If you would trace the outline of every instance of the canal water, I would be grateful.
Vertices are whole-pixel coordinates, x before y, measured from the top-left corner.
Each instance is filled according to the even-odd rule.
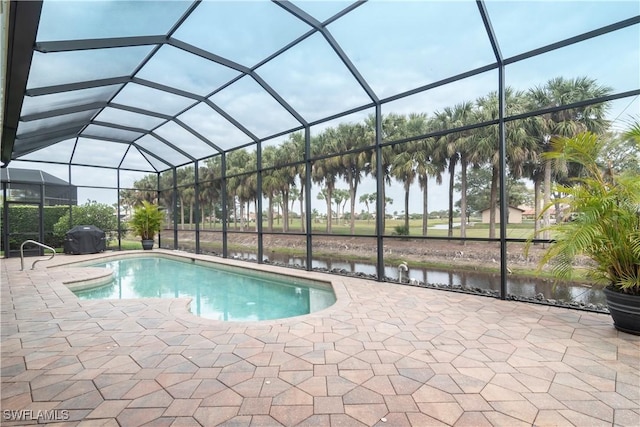
[[[507,293],[515,296],[527,298],[535,298],[542,295],[544,299],[587,304],[599,304],[606,305],[605,297],[601,288],[571,283],[562,283],[556,284],[551,280],[516,277],[507,277]],[[428,284],[496,291],[500,291],[500,276],[496,274],[467,271],[449,271],[420,268],[409,268],[407,273],[409,278]],[[331,271],[340,271],[347,274],[355,274],[376,275],[376,266],[368,263],[320,258],[314,258],[312,266],[316,269],[325,269]],[[270,262],[305,268],[307,259],[274,253],[265,254]],[[391,280],[398,280],[398,266],[385,266],[385,276]],[[235,252],[229,256],[256,260],[256,254]]]

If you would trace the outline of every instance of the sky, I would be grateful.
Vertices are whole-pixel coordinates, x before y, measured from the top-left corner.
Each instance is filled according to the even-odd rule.
[[[378,99],[383,100],[408,90],[496,62],[475,1],[372,1],[359,6],[327,28]],[[253,1],[204,1],[172,37],[249,68],[274,89],[307,123],[372,102],[321,34],[316,33],[265,64],[260,63],[275,51],[309,31],[311,27],[273,3]],[[638,1],[601,1],[487,1],[486,6],[503,56],[506,58],[640,14]],[[506,85],[524,91],[557,76],[571,77],[590,76],[616,93],[640,88],[640,25],[635,26],[506,66]],[[191,3],[179,1],[45,1],[37,41],[47,41],[164,34]],[[35,53],[28,89],[131,74],[153,49],[149,45],[75,52]],[[300,122],[247,75],[208,98],[256,137],[263,138],[298,126]],[[239,71],[165,45],[135,76],[203,96],[209,95],[219,86],[240,75]],[[112,102],[166,114],[175,114],[193,103],[191,99],[131,83],[122,89],[117,86],[26,99],[23,114],[33,114],[52,106],[65,106],[114,97]],[[494,70],[382,105],[382,114],[423,112],[429,115],[463,101],[473,101],[496,88],[498,73]],[[76,147],[75,140],[66,140],[44,150],[27,155],[24,159],[66,161],[73,155],[74,162],[152,170],[151,165],[125,144],[81,137]],[[206,104],[200,104],[183,113],[179,119],[224,150],[250,142],[250,138]],[[178,165],[188,158],[148,134],[93,125],[84,130],[87,135],[131,140]],[[216,150],[171,121],[154,130],[156,134],[197,157],[211,156]],[[127,114],[116,108],[107,108],[95,116],[95,121],[112,122],[133,128],[154,129],[160,122],[157,117]],[[636,97],[614,101],[608,115],[616,129],[623,129],[630,117],[640,115],[640,103]],[[117,181],[116,172],[73,166],[73,184],[100,186]],[[293,3],[322,22],[351,3],[336,1],[300,1]],[[447,179],[440,185],[430,186],[429,205],[436,210],[447,208]],[[79,199],[115,203],[115,190],[79,189]],[[357,122],[373,112],[368,110],[310,128],[313,135],[342,121]],[[386,212],[403,211],[402,185],[394,182],[388,193],[395,201]],[[55,123],[56,119],[22,122],[17,132],[24,135]],[[412,191],[410,212],[421,212],[421,197],[417,184]],[[68,179],[68,167],[54,165],[43,169],[63,179]],[[124,172],[120,176],[123,188],[145,174]],[[375,192],[375,183],[366,178],[358,194]],[[94,110],[67,117],[70,121],[97,114]],[[10,167],[34,167],[34,163],[13,161]],[[312,194],[312,202],[321,212],[325,205]],[[153,159],[153,166],[163,169],[168,165]],[[285,136],[268,141],[264,145],[280,143]]]

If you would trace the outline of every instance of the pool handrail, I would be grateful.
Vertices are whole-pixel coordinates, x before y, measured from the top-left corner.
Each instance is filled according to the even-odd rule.
[[[46,259],[39,259],[34,261],[32,265],[31,270],[35,268],[36,263],[43,261],[47,261],[53,259],[56,253],[55,249],[42,243],[32,240],[27,240],[22,243],[20,247],[21,265],[21,271],[24,271],[24,253],[23,248],[25,244],[30,243],[34,244],[43,248],[51,250],[52,254],[50,258]]]

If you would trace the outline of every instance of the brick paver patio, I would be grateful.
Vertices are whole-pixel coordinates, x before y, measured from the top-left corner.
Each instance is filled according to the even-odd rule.
[[[568,425],[583,426],[640,426],[640,337],[617,332],[607,315],[378,282],[214,259],[220,262],[332,281],[339,301],[332,307],[311,315],[277,321],[227,323],[192,317],[186,300],[135,300],[79,301],[63,283],[100,275],[101,269],[49,266],[96,257],[58,255],[52,262],[38,264],[35,270],[20,271],[20,259],[2,259],[1,327],[2,425],[26,425],[57,418],[58,425],[83,426],[279,426],[410,426]]]

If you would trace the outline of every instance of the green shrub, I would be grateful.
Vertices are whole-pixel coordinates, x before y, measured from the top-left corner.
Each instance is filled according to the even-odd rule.
[[[71,218],[71,222],[69,216],[68,207],[66,213],[58,221],[54,226],[54,236],[63,240],[66,232],[73,227],[81,225],[93,225],[105,231],[108,242],[116,237],[118,224],[115,209],[109,205],[90,201],[83,205],[72,207]]]
[[[407,236],[410,234],[409,227],[408,227],[404,225],[399,225],[394,227],[394,234],[397,235],[403,236]]]
[[[9,247],[13,249],[18,249],[27,236],[19,234],[18,230],[34,232],[40,229],[39,218],[39,210],[38,206],[32,205],[10,205],[8,214],[10,225],[9,234],[18,233],[9,237]],[[54,234],[54,226],[69,210],[69,206],[44,206],[43,211],[44,239],[43,243],[54,248],[62,246],[62,238]],[[0,219],[3,214],[2,208],[0,208]],[[37,236],[33,236],[37,240]]]

